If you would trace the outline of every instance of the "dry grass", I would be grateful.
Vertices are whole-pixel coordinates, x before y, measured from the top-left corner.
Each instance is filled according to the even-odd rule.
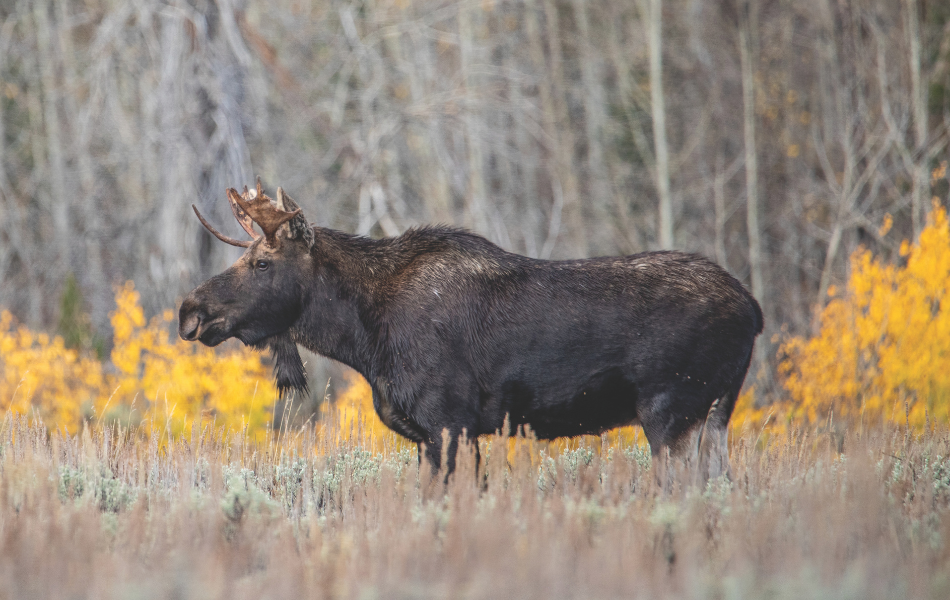
[[[704,490],[680,489],[663,498],[654,493],[647,455],[635,445],[582,443],[551,457],[551,447],[528,439],[482,441],[485,487],[476,484],[473,459],[465,460],[447,487],[417,464],[415,453],[382,440],[310,430],[255,446],[241,436],[197,430],[166,445],[129,432],[94,430],[66,437],[9,414],[0,425],[0,593],[1,598],[501,598],[802,598],[946,598],[950,592],[950,435],[946,430],[916,435],[897,429],[834,440],[804,432],[764,443],[753,430],[733,442],[733,483],[716,482]]]

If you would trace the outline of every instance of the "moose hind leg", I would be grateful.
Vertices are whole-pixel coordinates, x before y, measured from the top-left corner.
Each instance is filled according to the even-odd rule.
[[[737,401],[750,364],[752,354],[751,349],[728,390],[724,395],[714,401],[707,412],[703,437],[701,441],[700,456],[702,473],[709,480],[724,476],[732,481],[732,475],[729,460],[728,435],[728,425]]]
[[[704,482],[716,479],[724,475],[730,480],[732,479],[729,460],[728,439],[728,428],[717,424],[710,424],[705,430],[701,442],[699,470]]]
[[[651,443],[651,450],[654,476],[656,485],[666,494],[671,492],[675,483],[687,484],[704,483],[704,478],[701,463],[700,447],[702,439],[702,426],[694,426],[679,437],[671,444]]]
[[[655,463],[654,471],[664,490],[670,490],[674,479],[685,481],[677,476],[677,471],[687,471],[688,480],[703,485],[708,481],[724,475],[731,479],[728,443],[728,424],[740,392],[749,360],[724,394],[714,400],[704,392],[686,385],[655,386],[649,393],[642,393],[637,408],[637,417],[650,444]]]
[[[731,395],[723,398],[723,402],[716,400],[710,408],[699,446],[699,463],[700,473],[704,482],[724,476],[731,480],[731,470],[729,460],[728,435],[728,424],[730,416],[726,411],[734,405],[735,399]]]
[[[638,417],[651,448],[654,475],[658,486],[665,493],[671,492],[674,482],[679,481],[683,483],[695,481],[699,467],[699,453],[703,427],[702,416],[682,411],[682,407],[694,406],[690,398],[677,402],[671,392],[665,391],[654,395],[644,402],[638,411]]]

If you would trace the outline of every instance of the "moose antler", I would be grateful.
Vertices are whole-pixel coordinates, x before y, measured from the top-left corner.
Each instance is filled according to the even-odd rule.
[[[203,226],[217,238],[231,245],[246,248],[262,236],[253,229],[253,224],[257,223],[263,232],[266,245],[272,248],[278,248],[277,232],[285,223],[290,223],[289,238],[302,238],[310,247],[313,243],[313,232],[302,215],[302,211],[291,198],[278,188],[276,203],[263,193],[260,178],[257,178],[256,190],[249,191],[245,185],[243,193],[239,194],[235,188],[228,188],[226,192],[231,209],[236,219],[242,227],[253,239],[249,241],[241,241],[224,235],[219,232],[206,221],[193,204],[193,208]]]
[[[219,232],[205,220],[194,204],[192,206],[198,218],[204,227],[211,233],[220,240],[234,246],[246,248],[250,246],[254,241],[241,241],[224,235]]]
[[[236,216],[247,232],[251,225],[244,220],[248,217],[260,226],[264,234],[266,245],[277,248],[278,244],[276,237],[279,228],[303,212],[298,208],[293,211],[286,211],[279,208],[275,205],[271,198],[264,194],[261,185],[260,179],[258,177],[256,194],[253,198],[247,191],[242,197],[233,187],[227,190],[229,201],[243,210],[244,217],[238,216],[236,211]]]
[[[260,238],[260,234],[254,231],[253,226],[253,222],[251,218],[231,196],[229,189],[227,194],[230,207],[236,219],[245,231],[254,239]],[[247,186],[245,186],[244,191],[241,197],[249,201],[250,198]]]

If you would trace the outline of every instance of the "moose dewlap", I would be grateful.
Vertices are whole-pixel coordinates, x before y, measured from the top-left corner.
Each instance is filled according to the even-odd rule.
[[[734,277],[702,256],[675,252],[652,252],[626,256],[564,261],[537,260],[507,252],[478,235],[447,227],[417,227],[397,237],[374,240],[309,225],[296,203],[279,187],[274,201],[263,193],[259,180],[256,190],[226,191],[233,213],[252,240],[240,241],[221,235],[197,213],[204,226],[220,240],[247,249],[235,264],[190,292],[180,308],[179,335],[212,346],[232,337],[275,351],[277,384],[282,390],[307,387],[297,344],[354,368],[372,385],[375,411],[388,427],[425,447],[426,455],[435,467],[441,463],[443,430],[449,431],[448,468],[453,469],[459,436],[497,432],[507,419],[512,430],[525,423],[540,438],[594,434],[628,424],[641,424],[655,456],[665,449],[681,456],[698,452],[703,475],[712,477],[728,470],[727,425],[749,365],[755,338],[763,329],[760,305]]]

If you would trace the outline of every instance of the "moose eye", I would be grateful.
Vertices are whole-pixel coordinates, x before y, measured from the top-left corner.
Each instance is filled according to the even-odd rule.
[[[258,270],[263,271],[267,270],[271,264],[267,261],[263,260],[258,260],[255,264],[255,266]]]

